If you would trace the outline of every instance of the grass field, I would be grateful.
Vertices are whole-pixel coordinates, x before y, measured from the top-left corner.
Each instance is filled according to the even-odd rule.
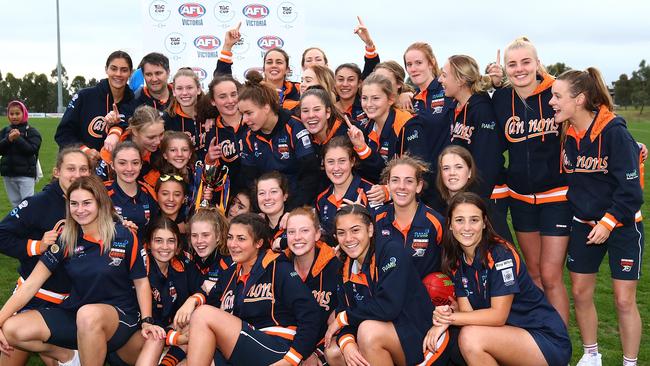
[[[617,323],[609,274],[609,270],[605,260],[598,278],[596,301],[600,322],[598,338],[600,349],[603,354],[603,365],[621,365],[622,352],[618,336]],[[643,335],[639,357],[639,365],[650,365],[650,282],[647,277],[650,273],[650,263],[646,252],[644,258],[642,270],[644,275],[639,282],[637,296],[643,324]],[[40,158],[45,176],[37,185],[37,192],[50,179],[57,148],[53,138],[58,120],[52,119],[33,119],[29,122],[40,131],[43,137],[43,144],[41,148]],[[638,111],[630,109],[617,111],[628,120],[628,127],[635,139],[650,146],[650,107],[643,115],[639,115]],[[0,299],[3,303],[15,287],[17,261],[0,254]],[[578,360],[582,353],[582,347],[573,312],[570,327],[570,333],[573,344],[574,355],[572,365]],[[0,179],[0,212],[7,213],[11,208],[5,194],[3,184]],[[642,207],[644,217],[650,218],[650,211],[647,204]],[[650,201],[650,195],[647,188],[643,195],[646,202]],[[7,121],[5,117],[0,117],[0,126],[6,125]],[[30,364],[40,364],[33,358]],[[648,231],[648,223],[646,219],[646,238]],[[646,174],[646,187],[650,187]]]

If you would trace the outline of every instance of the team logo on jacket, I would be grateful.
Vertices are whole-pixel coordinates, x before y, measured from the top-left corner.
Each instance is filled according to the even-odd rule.
[[[270,50],[274,48],[279,48],[283,47],[284,43],[284,42],[280,37],[272,35],[267,35],[258,39],[257,43],[258,47],[264,51],[266,51]]]
[[[265,18],[269,15],[269,9],[267,6],[260,4],[250,4],[245,6],[242,11],[244,16],[249,19],[246,19],[246,26],[267,26]]]
[[[225,140],[220,143],[220,149],[222,152],[222,157],[221,159],[226,162],[231,162],[237,159],[239,155],[238,155],[236,146],[235,142],[234,142],[230,140]]]
[[[589,156],[579,155],[575,158],[575,162],[572,162],[565,150],[563,153],[563,165],[565,173],[572,173],[576,172],[581,173],[601,173],[608,174],[608,156],[601,156],[595,157]]]
[[[271,283],[258,283],[251,286],[243,302],[254,302],[266,300],[273,300],[273,296],[272,285]]]
[[[304,148],[309,148],[311,145],[311,141],[309,133],[306,129],[299,131],[296,135],[296,139],[298,139],[302,144]]]
[[[177,302],[176,301],[178,296],[177,291],[175,287],[172,282],[169,288],[169,294],[171,298],[173,303]]]
[[[472,137],[475,127],[458,122],[457,122],[452,126],[451,135],[451,139],[452,143],[455,139],[464,140],[468,144],[472,144]]]
[[[623,272],[631,272],[632,268],[634,265],[634,260],[632,259],[621,259],[620,262],[621,267]]]
[[[218,57],[217,49],[221,46],[221,41],[216,36],[210,35],[202,35],[194,38],[194,46],[198,49],[197,54],[197,58],[214,58]]]
[[[234,305],[234,298],[235,298],[233,290],[230,289],[224,293],[221,303],[221,309],[225,311],[229,312],[233,309]]]
[[[383,266],[382,267],[382,271],[385,272],[386,272],[391,269],[397,267],[397,260],[395,257],[391,257],[389,260],[389,262]]]
[[[510,142],[515,143],[524,141],[531,138],[540,137],[546,135],[552,135],[559,136],[559,125],[555,123],[554,118],[542,118],[529,120],[527,124],[517,116],[511,116],[506,122],[504,130],[505,130],[506,139]]]
[[[432,99],[431,102],[430,107],[432,114],[438,114],[442,112],[444,105],[444,93],[443,96],[439,98],[435,99]]]
[[[423,257],[428,246],[429,242],[429,229],[422,231],[418,231],[414,232],[412,245],[413,253],[413,257]]]
[[[107,125],[105,119],[104,121],[104,116],[95,116],[90,122],[87,129],[88,134],[94,138],[103,138]]]
[[[332,293],[329,291],[319,291],[313,290],[312,293],[319,305],[327,311],[331,310],[329,305]]]
[[[109,258],[111,259],[110,266],[120,266],[121,262],[126,256],[126,251],[127,241],[116,241],[112,243],[111,248],[109,252]]]
[[[179,14],[183,17],[182,22],[183,25],[196,26],[202,26],[204,20],[200,19],[206,12],[206,8],[202,4],[196,3],[185,3],[180,5],[178,9]]]

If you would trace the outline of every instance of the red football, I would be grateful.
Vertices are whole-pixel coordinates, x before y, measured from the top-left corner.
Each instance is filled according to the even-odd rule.
[[[454,285],[451,279],[446,275],[440,272],[435,272],[427,275],[422,281],[432,301],[435,306],[448,305],[451,303],[448,297],[450,296],[455,298],[455,294]]]

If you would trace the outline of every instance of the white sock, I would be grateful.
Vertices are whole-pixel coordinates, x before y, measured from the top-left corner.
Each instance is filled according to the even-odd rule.
[[[629,358],[624,356],[623,359],[623,366],[637,366],[637,362],[638,358]]]
[[[595,343],[591,345],[583,345],[584,354],[597,355],[598,353],[598,345],[599,344]]]

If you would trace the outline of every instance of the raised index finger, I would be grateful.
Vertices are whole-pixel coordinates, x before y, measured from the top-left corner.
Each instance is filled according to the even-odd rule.
[[[360,17],[361,16],[357,16],[358,21],[360,26],[365,26],[363,22]]]
[[[235,29],[238,31],[239,31],[242,23],[240,20]]]
[[[352,129],[353,125],[350,121],[347,115],[348,114],[344,114],[343,116],[347,126],[348,126],[348,129]]]
[[[500,49],[498,49],[497,52],[496,60],[496,64],[500,66]]]
[[[116,117],[120,118],[119,117],[119,111],[117,107],[117,104],[115,103],[113,103],[113,110],[116,115]]]

